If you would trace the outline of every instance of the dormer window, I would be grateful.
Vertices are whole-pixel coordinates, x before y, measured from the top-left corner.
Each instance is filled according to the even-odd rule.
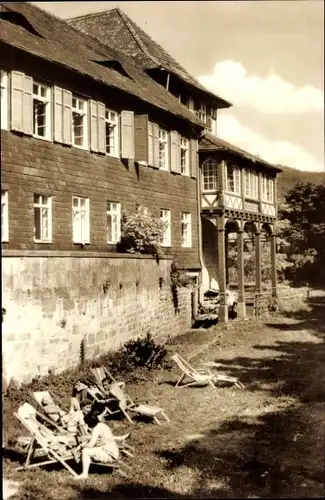
[[[195,102],[195,113],[198,118],[199,119],[205,123],[206,123],[207,115],[207,111],[205,103]]]

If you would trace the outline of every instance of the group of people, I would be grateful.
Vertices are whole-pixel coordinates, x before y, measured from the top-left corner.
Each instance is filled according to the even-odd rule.
[[[119,449],[117,443],[109,426],[104,421],[106,415],[108,411],[107,403],[112,400],[110,393],[112,385],[109,380],[103,380],[103,388],[102,392],[97,386],[88,385],[85,381],[78,380],[73,388],[69,411],[63,411],[48,393],[42,398],[42,407],[45,415],[54,422],[61,425],[66,428],[68,432],[74,435],[78,435],[81,442],[76,449],[81,449],[82,469],[82,473],[76,478],[85,480],[88,476],[88,473],[91,460],[104,463],[111,463],[119,459]]]

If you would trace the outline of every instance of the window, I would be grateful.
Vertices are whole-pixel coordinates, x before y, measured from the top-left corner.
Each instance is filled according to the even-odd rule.
[[[189,142],[187,138],[181,137],[181,146],[180,150],[181,154],[181,174],[185,175],[189,175]]]
[[[207,115],[206,105],[204,103],[196,102],[195,103],[195,113],[198,118],[205,123],[206,123]]]
[[[182,215],[182,247],[191,247],[192,245],[191,223],[191,214],[189,213],[183,212]]]
[[[6,242],[9,241],[9,227],[8,206],[8,191],[1,191],[1,236],[2,242]]]
[[[50,196],[46,196],[38,194],[34,194],[34,242],[51,242],[52,238],[52,199]]]
[[[161,243],[162,246],[171,246],[171,219],[170,210],[161,209],[160,212],[160,217],[162,221],[166,223],[166,227],[164,233]]]
[[[73,227],[73,243],[89,243],[90,239],[90,233],[89,210],[89,199],[80,197],[72,197],[72,213],[73,219],[72,223]]]
[[[249,170],[248,170],[246,171],[245,172],[245,196],[251,198],[258,199],[258,181],[259,179],[257,173]]]
[[[270,203],[274,202],[274,180],[268,177],[264,176],[262,178],[262,197],[263,201],[272,202]]]
[[[107,217],[107,243],[115,243],[120,240],[121,224],[121,214],[120,203],[112,202],[107,202],[107,207],[106,211]]]
[[[33,85],[33,133],[34,137],[50,139],[51,137],[50,126],[51,128],[50,103],[50,88],[42,84],[34,82]]]
[[[105,144],[106,154],[111,156],[118,157],[119,155],[119,136],[118,117],[118,113],[109,109],[105,108],[105,137],[106,141]]]
[[[216,160],[212,159],[209,159],[204,162],[202,166],[203,178],[203,191],[207,192],[208,191],[215,191],[218,189],[217,174],[217,164]]]
[[[166,130],[159,128],[159,168],[163,170],[169,170],[168,146],[168,133]]]
[[[6,71],[0,70],[1,72],[1,118],[0,116],[1,123],[1,128],[4,129],[8,129],[8,75]]]
[[[73,95],[72,98],[72,144],[75,146],[86,148],[88,147],[88,141],[87,118],[87,101],[81,98],[77,97]]]
[[[235,166],[227,163],[226,168],[226,190],[229,192],[237,194],[241,194],[241,187],[240,170]]]

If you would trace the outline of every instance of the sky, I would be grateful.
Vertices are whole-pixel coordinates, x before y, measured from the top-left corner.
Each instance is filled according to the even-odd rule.
[[[218,136],[270,162],[289,166],[307,171],[324,171],[324,0],[186,1],[155,1],[62,2],[32,2],[62,19],[119,7],[208,89],[234,105],[230,109],[218,111]]]

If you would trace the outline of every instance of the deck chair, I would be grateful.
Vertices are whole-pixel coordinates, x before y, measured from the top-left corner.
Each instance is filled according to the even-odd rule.
[[[52,431],[37,420],[37,416],[43,419],[43,415],[38,412],[29,403],[23,403],[14,415],[29,432],[32,438],[27,450],[27,456],[24,465],[17,468],[17,470],[21,470],[59,462],[69,471],[71,475],[76,477],[78,474],[66,463],[71,460],[78,462],[80,461],[80,453],[79,449],[80,445],[76,442],[76,438],[70,435],[57,435]],[[124,476],[126,475],[120,466],[131,468],[121,460],[117,460],[116,462],[107,464],[108,463],[94,462],[97,465],[105,466],[113,469],[117,469],[119,473]],[[32,459],[36,456],[45,458],[35,463],[31,463]],[[122,436],[122,442],[128,436]],[[129,456],[134,456],[129,450]],[[123,448],[127,449],[124,443]]]
[[[43,420],[45,425],[55,428],[58,431],[64,433],[68,433],[64,425],[60,424],[60,421],[56,421],[52,419],[48,416],[44,410],[42,400],[43,402],[44,397],[51,397],[55,404],[59,406],[61,410],[67,413],[67,409],[63,406],[60,400],[49,390],[43,391],[30,391],[31,396],[37,405],[38,413],[42,413]]]
[[[42,418],[44,416],[38,412],[28,403],[24,403],[13,415],[20,421],[23,426],[30,434],[32,438],[27,450],[27,456],[24,465],[16,470],[21,470],[53,463],[60,462],[74,477],[78,474],[68,465],[67,461],[74,460],[73,448],[77,446],[76,440],[70,435],[65,434],[61,435],[57,435],[37,419],[37,415]],[[35,456],[43,457],[43,460],[32,463],[31,462]]]
[[[180,376],[175,385],[175,387],[180,387],[199,386],[208,384],[215,388],[216,388],[215,382],[216,383],[220,381],[234,383],[238,388],[243,388],[243,385],[237,378],[222,374],[214,373],[207,367],[203,367],[195,369],[183,358],[177,353],[176,353],[170,358],[175,362],[182,372]],[[182,383],[186,377],[190,380],[186,383]],[[215,367],[220,365],[213,364]]]
[[[98,385],[101,385],[103,379],[108,377],[111,381],[110,393],[118,402],[119,409],[130,423],[134,424],[129,412],[135,413],[139,415],[153,419],[158,425],[161,425],[163,420],[167,422],[170,421],[166,414],[162,408],[145,403],[136,403],[124,390],[126,384],[122,381],[118,382],[109,371],[106,367],[102,366],[91,370],[96,379]]]

